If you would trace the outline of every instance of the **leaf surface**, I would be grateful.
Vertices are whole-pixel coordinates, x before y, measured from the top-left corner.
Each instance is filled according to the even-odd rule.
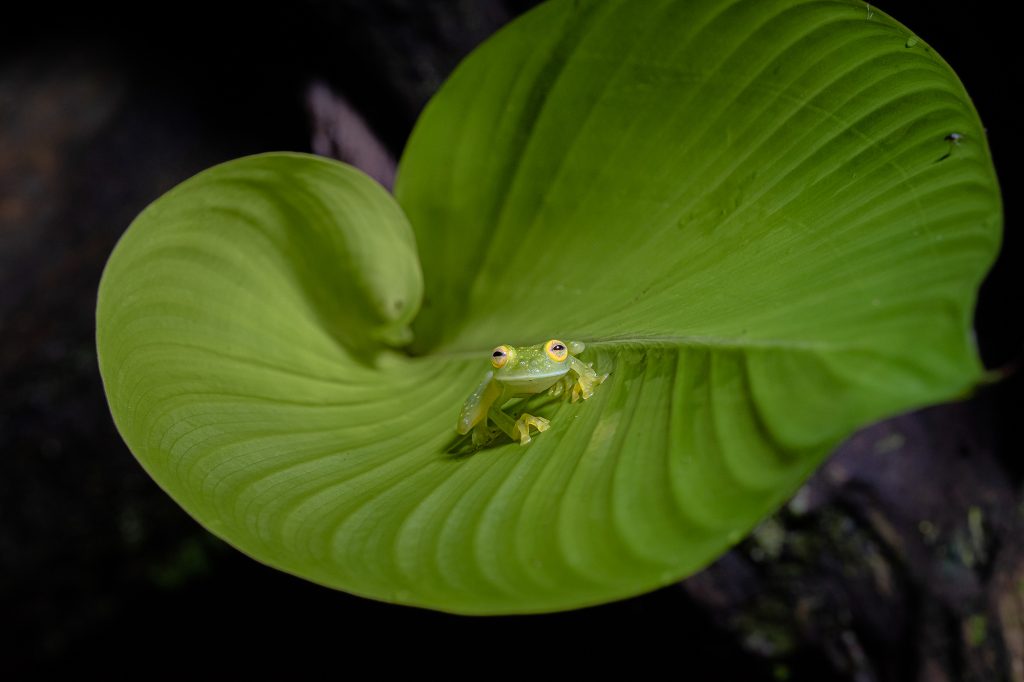
[[[466,613],[545,612],[607,601],[673,582],[707,564],[787,498],[837,443],[863,424],[900,411],[964,395],[982,374],[969,327],[977,288],[999,248],[999,193],[981,125],[956,75],[925,43],[879,11],[846,1],[564,1],[546,3],[506,28],[467,58],[426,108],[402,157],[395,201],[369,179],[342,165],[299,155],[265,155],[224,164],[184,183],[143,212],[115,251],[102,282],[97,316],[101,369],[117,425],[139,460],[170,494],[209,529],[259,560],[326,585],[380,599]],[[497,344],[532,344],[554,337],[588,342],[583,358],[611,376],[586,403],[539,405],[552,427],[526,448],[509,442],[466,455],[453,432],[461,405],[488,368],[487,351]],[[391,351],[412,338],[413,357]]]

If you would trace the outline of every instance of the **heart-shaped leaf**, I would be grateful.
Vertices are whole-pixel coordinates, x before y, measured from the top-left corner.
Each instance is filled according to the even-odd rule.
[[[402,160],[396,194],[401,207],[370,179],[343,165],[300,155],[267,155],[234,161],[194,177],[154,203],[129,229],[103,274],[97,314],[100,364],[115,420],[131,449],[156,480],[206,527],[257,559],[314,581],[374,598],[468,613],[545,611],[606,601],[667,584],[704,566],[785,499],[843,437],[872,419],[965,394],[982,373],[969,328],[977,287],[999,247],[999,194],[981,125],[955,74],[928,46],[885,15],[853,1],[599,1],[547,3],[506,28],[464,62],[423,113]],[[462,403],[488,369],[487,350],[498,344],[530,344],[554,337],[588,342],[583,358],[611,375],[588,402],[539,405],[552,427],[526,447],[508,442],[467,454],[453,431]],[[412,355],[393,351],[412,338]]]

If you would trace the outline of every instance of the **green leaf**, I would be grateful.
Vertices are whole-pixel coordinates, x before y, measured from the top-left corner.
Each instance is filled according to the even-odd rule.
[[[677,580],[706,565],[788,497],[836,444],[865,422],[968,393],[982,374],[969,327],[977,289],[999,246],[1001,202],[982,126],[955,74],[924,42],[878,11],[848,1],[564,1],[545,4],[500,32],[466,60],[424,111],[401,162],[395,202],[368,178],[343,165],[299,155],[267,155],[230,162],[191,179],[150,206],[129,229],[103,274],[97,313],[100,364],[115,421],[131,449],[156,480],[204,526],[261,561],[323,584],[370,597],[465,613],[532,612],[571,608],[631,595]],[[587,341],[583,358],[611,376],[586,403],[539,405],[552,427],[526,448],[509,442],[466,455],[453,431],[462,404],[488,368],[487,351],[495,345],[536,343],[552,337]],[[407,342],[412,323],[412,356],[389,349]]]

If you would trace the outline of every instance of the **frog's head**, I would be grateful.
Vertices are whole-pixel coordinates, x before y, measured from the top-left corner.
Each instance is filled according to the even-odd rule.
[[[530,393],[544,391],[569,371],[569,345],[557,339],[552,339],[541,345],[516,347],[505,345],[498,346],[492,351],[491,358],[495,379],[517,392]]]

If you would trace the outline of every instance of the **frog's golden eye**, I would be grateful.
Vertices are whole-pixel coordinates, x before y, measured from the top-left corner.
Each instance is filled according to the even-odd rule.
[[[549,358],[557,362],[564,362],[568,356],[568,351],[566,345],[558,339],[552,339],[545,344],[544,349]]]
[[[507,364],[511,351],[509,347],[505,345],[501,345],[494,349],[491,354],[491,362],[494,367],[499,369]]]

